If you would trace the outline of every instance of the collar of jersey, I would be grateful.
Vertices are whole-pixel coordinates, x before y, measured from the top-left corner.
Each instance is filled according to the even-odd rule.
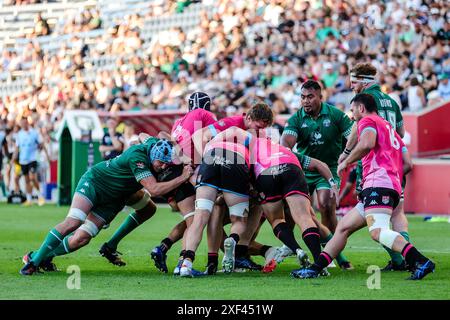
[[[362,93],[367,92],[365,91],[376,90],[381,91],[381,88],[379,84],[374,84],[372,85],[366,89],[363,90]]]

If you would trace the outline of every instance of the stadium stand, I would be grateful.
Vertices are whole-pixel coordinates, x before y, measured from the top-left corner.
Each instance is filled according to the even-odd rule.
[[[50,142],[66,109],[92,109],[104,112],[120,112],[161,110],[186,111],[186,94],[200,88],[214,96],[212,110],[223,115],[245,112],[252,102],[259,99],[267,101],[276,114],[285,117],[299,109],[299,85],[310,77],[323,82],[325,100],[346,111],[352,95],[348,78],[349,67],[358,62],[369,61],[378,67],[381,87],[399,102],[405,110],[409,110],[408,91],[412,79],[416,78],[425,95],[425,109],[443,104],[450,99],[449,87],[450,63],[449,48],[450,14],[448,1],[383,1],[362,0],[330,1],[276,0],[242,1],[227,0],[181,1],[98,0],[16,1],[4,0],[0,5],[0,118],[12,129],[16,120],[24,116],[37,125]]]

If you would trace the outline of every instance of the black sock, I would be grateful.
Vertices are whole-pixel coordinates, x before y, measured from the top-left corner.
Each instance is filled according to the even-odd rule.
[[[263,257],[265,257],[266,252],[271,248],[271,246],[263,245],[259,251],[259,255]]]
[[[248,252],[248,246],[246,245],[241,245],[237,244],[235,250],[235,257],[238,258],[246,257]]]
[[[190,250],[186,250],[184,255],[184,259],[189,259],[193,262],[195,259],[195,252]]]
[[[165,253],[170,249],[173,244],[173,241],[171,239],[167,238],[166,238],[162,240],[161,243],[160,247],[163,253]]]
[[[411,266],[415,266],[416,262],[423,263],[425,263],[428,259],[419,252],[411,243],[407,243],[404,248],[403,248],[401,253],[410,267]]]
[[[213,253],[208,253],[208,265],[212,264],[217,265],[218,265],[218,253],[212,252]]]
[[[302,237],[305,243],[311,252],[313,256],[315,263],[317,260],[321,252],[320,237],[319,230],[317,227],[313,227],[307,229],[303,232]]]
[[[280,223],[274,227],[273,231],[276,237],[279,239],[295,253],[297,249],[301,248],[300,246],[295,239],[294,235],[293,230],[289,228],[288,224],[286,222],[282,222]]]
[[[235,241],[237,245],[238,241],[239,243],[240,237],[238,234],[234,233],[231,233],[229,237],[233,238]]]
[[[181,250],[179,256],[180,257],[184,258],[184,256],[186,252],[186,250]]]
[[[325,268],[330,264],[333,259],[328,253],[324,252],[321,252],[317,260],[315,262],[310,268],[316,271],[319,272]]]

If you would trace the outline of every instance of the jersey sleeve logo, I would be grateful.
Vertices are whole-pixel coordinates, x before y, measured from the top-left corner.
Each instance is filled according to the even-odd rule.
[[[222,127],[226,126],[225,125],[225,122],[221,120],[221,121],[218,122],[218,125]]]
[[[137,162],[136,165],[136,167],[140,169],[144,169],[145,168],[145,164],[142,162]]]

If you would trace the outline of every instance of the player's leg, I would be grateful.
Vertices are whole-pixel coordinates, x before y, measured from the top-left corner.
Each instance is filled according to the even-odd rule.
[[[321,189],[316,189],[318,202],[318,208],[321,214],[321,219],[323,224],[332,232],[336,229],[337,223],[337,219],[335,211],[336,211],[336,199],[333,197],[331,197],[331,192],[329,188],[325,188]]]
[[[156,206],[151,199],[149,194],[143,189],[137,192],[128,198],[126,204],[135,210],[133,213],[129,214],[125,220],[114,233],[112,237],[106,242],[102,246],[98,252],[113,264],[119,266],[123,266],[127,264],[119,257],[120,253],[117,250],[118,245],[122,239],[140,225],[153,216],[156,211]]]
[[[208,275],[212,275],[217,272],[218,264],[218,258],[219,250],[223,244],[226,237],[225,233],[223,229],[225,216],[228,215],[228,208],[225,203],[223,199],[223,195],[220,195],[215,202],[214,208],[208,223],[207,228],[208,257],[207,266],[205,271]]]
[[[214,204],[217,194],[217,189],[213,187],[204,185],[200,185],[196,190],[195,213],[191,226],[187,229],[186,238],[186,249],[183,262],[180,271],[180,276],[192,276],[192,265],[195,258],[195,253],[202,238],[203,231],[208,222],[210,216],[213,210]]]
[[[392,229],[398,232],[409,242],[408,223],[407,217],[404,212],[404,206],[403,195],[397,207],[393,211],[391,219]],[[383,247],[388,253],[391,259],[386,267],[381,270],[384,271],[405,271],[409,269],[405,262],[402,255],[398,253],[393,251],[384,245]]]
[[[313,208],[311,206],[311,216],[314,221],[319,229],[320,235],[320,242],[322,247],[325,247],[328,242],[332,239],[333,235],[333,233],[324,225],[318,220],[316,216]],[[341,251],[336,257],[336,261],[337,261],[339,266],[344,270],[352,270],[354,269],[352,265],[344,255]]]
[[[249,211],[249,199],[247,194],[241,193],[224,191],[223,193],[225,202],[228,206],[231,223],[230,236],[224,240],[224,256],[222,262],[223,269],[225,273],[229,273],[233,271],[236,257],[236,245],[239,243],[241,236],[246,230]],[[247,254],[248,246],[242,246],[240,254],[246,256]]]
[[[51,258],[53,257],[52,252],[63,244],[63,239],[79,227],[85,222],[86,218],[92,207],[92,203],[89,199],[82,195],[75,193],[69,212],[65,220],[57,225],[51,230],[49,232],[38,250],[34,252],[31,252],[24,257],[24,262],[27,264],[21,269],[21,274],[28,275],[35,273],[42,263],[51,263]]]
[[[36,161],[35,161],[29,164],[29,173],[30,181],[32,189],[32,194],[38,198],[38,205],[41,206],[45,204],[45,198],[42,196],[38,179],[38,176],[37,171],[38,165]]]
[[[24,206],[28,206],[32,205],[32,185],[30,175],[29,167],[30,165],[28,164],[26,165],[22,165],[21,167],[25,180],[25,186],[26,198],[26,202],[23,203]]]
[[[184,184],[191,187],[188,193],[184,192],[182,196],[177,196],[177,205],[183,218],[184,224],[179,224],[173,229],[167,238],[163,239],[160,246],[153,249],[151,253],[151,257],[154,261],[157,268],[163,272],[167,272],[167,264],[166,266],[167,253],[173,244],[180,239],[182,239],[182,249],[179,255],[178,263],[174,270],[174,275],[179,275],[181,266],[185,252],[187,231],[190,227],[193,221],[195,213],[195,190],[191,184]]]
[[[405,260],[411,268],[412,272],[411,280],[420,280],[429,273],[434,271],[435,266],[433,262],[423,255],[399,233],[391,229],[390,222],[393,209],[398,205],[399,200],[399,196],[394,190],[383,188],[366,188],[362,193],[364,200],[364,204],[366,219],[370,234],[372,239],[393,250],[393,251],[401,253]]]
[[[235,268],[239,269],[258,270],[256,271],[262,270],[263,267],[251,260],[249,253],[249,248],[250,244],[255,237],[258,230],[259,230],[261,218],[263,212],[261,206],[255,203],[250,203],[250,210],[248,218],[246,227],[244,231],[240,236],[240,240],[236,247],[236,251]]]
[[[321,271],[325,269],[338,254],[344,249],[348,239],[351,234],[365,226],[366,222],[364,216],[364,209],[362,203],[359,204],[351,210],[339,221],[335,232],[331,240],[330,239],[314,264],[308,268],[298,269],[291,272],[291,275],[296,278],[313,278],[319,276]]]

